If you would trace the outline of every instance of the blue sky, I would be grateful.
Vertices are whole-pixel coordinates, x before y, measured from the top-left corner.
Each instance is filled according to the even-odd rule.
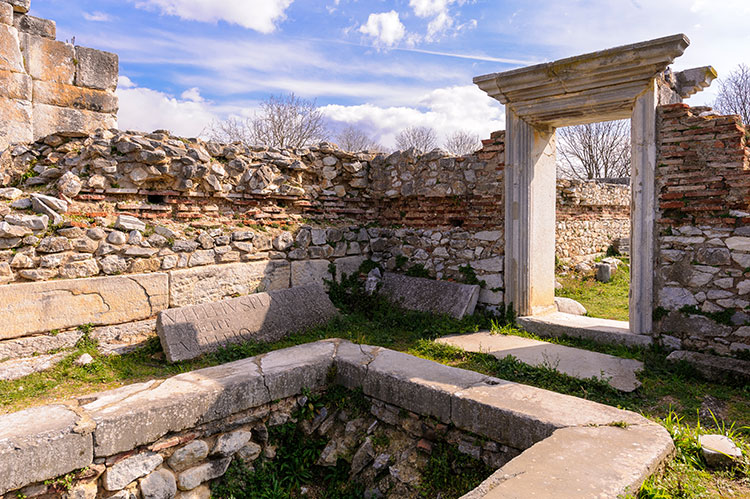
[[[600,0],[596,1],[498,0],[401,0],[397,1],[313,0],[32,0],[32,14],[57,21],[59,40],[76,39],[76,43],[120,54],[120,128],[146,130],[166,128],[183,135],[197,135],[213,120],[231,116],[251,116],[259,101],[271,94],[291,93],[317,100],[335,128],[351,124],[361,127],[389,147],[396,132],[410,125],[431,125],[443,136],[460,129],[483,135],[504,127],[503,108],[472,85],[471,77],[680,32],[688,34],[693,43],[675,65],[677,69],[713,64],[724,75],[741,62],[748,63],[750,3],[744,0]],[[714,90],[692,98],[692,103],[711,102]]]

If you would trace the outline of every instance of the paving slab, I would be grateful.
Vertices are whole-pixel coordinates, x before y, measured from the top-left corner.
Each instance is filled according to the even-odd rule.
[[[470,352],[488,353],[501,360],[509,355],[527,364],[538,367],[548,367],[579,379],[596,378],[607,382],[616,389],[626,392],[632,392],[641,385],[635,374],[643,368],[642,362],[632,359],[626,359],[596,352],[510,335],[493,334],[489,332],[480,332],[470,334],[450,336],[438,339],[437,342],[458,347]]]
[[[550,437],[534,445],[500,469],[473,491],[465,495],[462,499],[525,499],[529,498],[544,499],[616,498],[631,494],[636,494],[644,480],[658,469],[661,464],[674,450],[672,440],[664,428],[655,424],[629,426],[624,428],[612,426],[592,427],[575,427],[559,429]]]
[[[405,276],[405,275],[386,272],[383,278],[382,294],[405,309],[444,314],[460,319],[467,315],[473,314],[480,294],[480,287],[476,285],[469,285],[452,282]]]
[[[587,339],[600,343],[630,346],[650,346],[654,340],[649,336],[631,333],[628,321],[620,321],[568,314],[560,312],[555,312],[543,315],[518,318],[517,323],[528,331],[542,337],[559,337],[564,336]]]

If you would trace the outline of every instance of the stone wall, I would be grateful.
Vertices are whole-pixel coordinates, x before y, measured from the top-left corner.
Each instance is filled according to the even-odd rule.
[[[121,499],[140,497],[207,497],[207,484],[224,474],[233,458],[248,461],[274,459],[268,428],[289,422],[306,400],[303,390],[313,394],[336,384],[362,392],[369,414],[347,419],[354,407],[316,409],[313,419],[297,419],[301,431],[315,432],[329,441],[318,460],[323,465],[335,465],[339,456],[351,464],[351,479],[376,486],[385,497],[409,497],[419,482],[419,468],[434,441],[447,441],[463,452],[499,470],[469,495],[482,498],[498,486],[502,495],[514,496],[531,487],[545,497],[556,494],[574,497],[583,487],[598,496],[633,492],[674,451],[670,435],[661,427],[632,412],[459,369],[389,350],[335,340],[311,343],[169,378],[141,383],[56,404],[0,416],[0,493],[3,498],[64,496],[66,483],[72,491],[65,497],[114,497]],[[398,453],[376,455],[372,434],[385,431],[406,441]],[[538,477],[573,448],[585,448],[585,456],[576,455],[552,483]]]
[[[115,92],[118,75],[118,59],[116,55],[56,40],[56,22],[28,15],[29,2],[20,0],[0,0],[0,124],[0,151],[12,143],[29,142],[56,132],[85,133],[101,128],[115,127],[118,102]]]
[[[575,261],[586,258],[591,258],[606,251],[617,239],[628,239],[630,235],[630,189],[628,185],[595,181],[585,181],[561,179],[557,181],[556,234],[556,254],[558,258]]]
[[[737,116],[718,116],[708,108],[677,104],[660,107],[659,114],[657,186],[658,199],[657,242],[655,288],[658,332],[672,345],[703,351],[712,350],[720,354],[734,354],[750,351],[750,274],[750,143],[747,130]]]

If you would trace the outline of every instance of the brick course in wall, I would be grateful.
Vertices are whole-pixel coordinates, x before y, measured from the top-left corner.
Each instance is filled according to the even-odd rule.
[[[748,133],[738,116],[718,116],[708,108],[674,104],[659,108],[658,156],[656,177],[658,198],[655,287],[657,316],[656,331],[673,344],[681,344],[684,348],[728,354],[750,351],[750,272],[750,152]]]

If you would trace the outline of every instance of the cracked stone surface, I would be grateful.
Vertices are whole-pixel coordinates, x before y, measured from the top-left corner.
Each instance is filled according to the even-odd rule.
[[[168,275],[163,273],[147,274],[28,283],[0,286],[0,301],[3,305],[4,326],[0,331],[0,340],[59,329],[74,328],[81,324],[91,323],[97,325],[116,324],[145,319],[168,307]]]
[[[480,293],[480,286],[463,284],[454,282],[412,277],[394,273],[386,272],[383,277],[383,286],[380,292],[392,301],[407,309],[443,314],[459,319],[474,312]]]
[[[579,379],[594,378],[608,382],[612,387],[625,392],[632,392],[641,385],[635,374],[643,369],[643,363],[633,359],[627,359],[581,349],[510,335],[492,334],[488,331],[468,334],[450,336],[438,339],[438,343],[454,346],[472,352],[487,353],[499,359],[512,356],[524,363],[538,367],[547,367]]]
[[[0,380],[6,381],[19,379],[34,373],[41,372],[52,368],[62,361],[69,353],[63,352],[50,355],[43,355],[34,357],[10,360],[5,362],[0,363]]]

